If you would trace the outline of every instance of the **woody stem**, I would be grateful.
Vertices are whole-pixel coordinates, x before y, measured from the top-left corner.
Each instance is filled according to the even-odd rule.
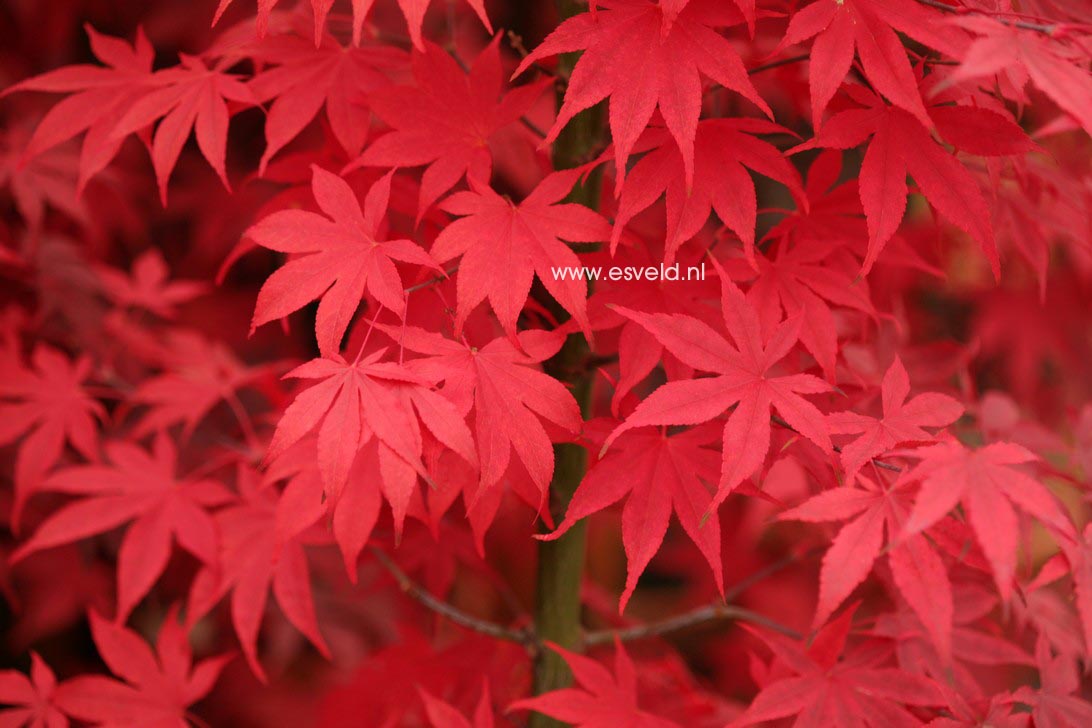
[[[536,638],[576,650],[581,649],[582,634],[580,593],[585,556],[585,523],[579,522],[559,539],[539,544],[537,583],[534,609]],[[553,147],[553,161],[556,169],[575,167],[600,140],[604,115],[599,107],[581,113],[569,123],[559,136]],[[583,416],[587,417],[592,395],[592,374],[580,365],[589,355],[588,341],[578,334],[569,337],[559,354],[546,364],[546,371],[569,386],[578,402]],[[555,467],[550,489],[550,510],[555,522],[560,521],[586,470],[587,451],[577,444],[559,444],[554,447]],[[564,661],[553,650],[541,650],[535,661],[533,691],[535,696],[571,685],[572,675]],[[598,205],[600,176],[593,173],[585,183],[574,190],[570,199],[592,208]],[[586,4],[576,0],[556,0],[562,20],[583,11]],[[530,719],[530,728],[545,728],[565,725],[537,712]],[[576,59],[571,53],[560,60],[559,74],[564,77],[571,71]]]

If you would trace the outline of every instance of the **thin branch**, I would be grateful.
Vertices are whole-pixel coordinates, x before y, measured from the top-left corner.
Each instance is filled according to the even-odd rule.
[[[751,587],[790,566],[818,554],[822,550],[817,548],[800,553],[791,553],[742,579],[724,593],[724,603],[704,606],[659,622],[618,630],[603,630],[587,633],[585,640],[588,645],[600,644],[612,641],[616,636],[623,641],[651,638],[677,631],[698,627],[709,622],[730,619],[758,624],[790,637],[801,638],[799,633],[762,615],[730,603]]]
[[[191,711],[186,711],[184,717],[187,722],[191,723],[198,728],[212,728],[209,724],[197,715]]]
[[[521,59],[525,59],[530,53],[525,46],[522,37],[509,29],[506,35],[510,45],[517,53]],[[554,73],[534,60],[529,67],[537,70],[545,76],[550,76]]]
[[[1016,28],[1033,31],[1054,36],[1063,25],[1058,23],[1039,23],[1016,19],[1006,19],[993,14],[962,6],[950,5],[939,0],[916,0],[921,4],[945,12],[960,15],[965,15],[969,14],[985,16],[1005,25]]]
[[[458,269],[460,265],[455,265],[440,275],[435,276],[427,280],[404,289],[403,293],[408,294],[424,289],[448,279],[451,274],[455,273]]]
[[[532,649],[537,648],[537,642],[532,632],[526,629],[517,630],[506,627],[497,623],[475,617],[436,597],[414,581],[380,548],[371,545],[371,550],[381,565],[392,575],[402,591],[429,609],[451,621],[469,629],[492,637],[517,643]]]
[[[744,578],[725,591],[723,602],[731,603],[746,591],[756,584],[772,576],[790,566],[811,558],[821,552],[822,548],[814,548],[801,553],[790,553],[778,560],[773,562]]]
[[[902,472],[903,468],[899,466],[876,459],[872,457],[871,461],[876,467],[893,472]],[[797,434],[802,434],[789,423],[777,415],[772,415],[770,419],[774,423]],[[842,453],[842,448],[834,445],[833,450],[838,453]]]
[[[747,71],[750,76],[783,66],[804,61],[810,59],[810,54],[801,54],[770,62],[757,66]]]
[[[525,116],[521,116],[519,120],[522,125],[539,138],[545,140],[547,137],[547,133]]]
[[[761,626],[794,639],[801,639],[802,635],[795,630],[754,611],[731,604],[715,604],[699,608],[662,621],[618,630],[602,630],[590,632],[585,635],[585,645],[593,646],[612,642],[616,638],[622,641],[630,641],[651,638],[700,626],[714,621],[731,620],[747,622]]]

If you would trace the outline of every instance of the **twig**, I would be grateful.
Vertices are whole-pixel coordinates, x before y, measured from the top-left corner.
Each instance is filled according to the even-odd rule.
[[[878,467],[893,472],[902,472],[903,468],[899,466],[876,459],[872,457],[871,462]],[[774,423],[797,434],[802,434],[789,423],[777,415],[772,415],[770,419]],[[838,453],[842,453],[842,448],[834,445],[833,450]]]
[[[745,608],[729,604],[715,604],[699,608],[683,614],[661,621],[619,630],[603,630],[590,632],[585,635],[585,644],[589,646],[610,643],[616,638],[622,641],[630,641],[650,638],[703,625],[710,622],[728,619],[747,622],[761,626],[794,639],[802,639],[802,634],[763,615]]]
[[[412,580],[383,550],[375,546],[370,546],[371,550],[381,565],[392,575],[402,591],[429,609],[455,623],[474,631],[496,638],[521,644],[533,651],[537,649],[537,642],[532,631],[527,629],[512,629],[496,623],[473,616],[436,597]]]
[[[810,54],[800,54],[760,65],[748,70],[747,74],[752,75],[783,66],[807,60],[810,58]]]
[[[192,724],[198,728],[211,728],[207,722],[191,711],[186,711],[184,717],[187,722]]]
[[[921,4],[944,12],[961,15],[972,14],[991,18],[1002,24],[1021,29],[1033,31],[1053,36],[1060,28],[1062,24],[1056,23],[1045,24],[1016,19],[1009,19],[998,17],[992,14],[963,6],[950,5],[938,0],[916,0]]]
[[[509,29],[506,35],[510,45],[515,50],[522,60],[528,56],[529,52],[524,45],[522,37]],[[534,60],[529,67],[534,68],[544,75],[548,76],[553,75],[551,71]]]
[[[409,294],[428,287],[448,279],[452,273],[455,273],[460,266],[456,265],[445,271],[443,275],[437,275],[427,280],[404,289],[404,294]]]
[[[521,116],[519,120],[521,124],[539,138],[545,140],[547,137],[547,133],[525,116]]]
[[[807,560],[821,552],[822,548],[814,548],[801,553],[790,553],[778,560],[747,576],[725,591],[723,602],[731,603],[751,587],[775,574],[791,565]]]
[[[623,641],[648,638],[699,626],[706,622],[733,619],[759,624],[792,637],[799,637],[798,633],[761,615],[730,603],[754,585],[790,566],[818,554],[822,549],[815,548],[801,553],[791,553],[744,578],[724,592],[723,603],[704,606],[660,622],[618,630],[604,630],[588,633],[586,637],[586,644],[599,644],[612,641],[616,635]]]

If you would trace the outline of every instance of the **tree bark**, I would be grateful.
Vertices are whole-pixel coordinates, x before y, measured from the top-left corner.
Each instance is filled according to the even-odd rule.
[[[539,543],[535,613],[535,630],[538,638],[577,651],[582,650],[582,633],[580,592],[585,558],[586,524],[581,521],[556,541]],[[602,108],[596,107],[582,113],[572,120],[560,134],[553,147],[553,160],[556,169],[572,168],[584,162],[587,154],[597,146],[602,133],[603,119]],[[589,354],[588,342],[578,333],[569,337],[559,354],[546,364],[547,372],[569,385],[586,420],[591,402],[593,375],[583,365]],[[555,448],[555,469],[551,484],[550,509],[556,524],[562,519],[572,496],[586,472],[587,453],[584,447],[573,444],[557,444]],[[533,693],[537,695],[566,687],[572,683],[572,674],[561,657],[549,649],[543,649],[535,659]],[[570,201],[578,202],[594,209],[598,206],[601,177],[597,171],[570,195]],[[586,10],[586,4],[575,0],[557,0],[561,20]],[[565,724],[535,712],[530,719],[530,728],[551,728]],[[579,55],[571,54],[560,58],[559,75],[566,79]],[[563,91],[558,89],[557,102],[560,107]]]

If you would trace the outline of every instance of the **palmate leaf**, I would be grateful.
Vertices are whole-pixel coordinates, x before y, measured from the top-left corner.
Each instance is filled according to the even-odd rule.
[[[828,419],[832,433],[860,435],[841,449],[841,460],[846,470],[847,480],[851,482],[865,463],[902,443],[927,442],[934,438],[923,427],[938,428],[951,424],[963,414],[964,407],[951,397],[936,393],[925,393],[907,400],[911,385],[906,370],[898,356],[884,376],[881,388],[883,415],[880,419],[848,411],[831,414]]]
[[[549,80],[541,80],[504,92],[498,34],[482,51],[465,73],[453,57],[440,47],[430,43],[413,55],[413,84],[393,86],[369,94],[368,100],[375,114],[393,129],[377,139],[346,170],[362,166],[393,168],[427,165],[421,180],[418,202],[418,219],[463,176],[484,185],[489,183],[493,164],[489,141],[498,131],[515,122],[546,89]]]
[[[317,427],[318,468],[327,498],[336,504],[342,495],[359,452],[369,444],[375,450],[364,456],[379,468],[370,472],[378,477],[366,484],[370,501],[378,506],[378,492],[388,501],[393,511],[396,533],[400,534],[419,476],[429,483],[433,480],[422,459],[424,432],[472,466],[478,463],[474,438],[454,405],[431,389],[430,382],[397,363],[379,361],[386,352],[384,348],[358,361],[348,362],[339,356],[312,360],[289,372],[286,377],[316,381],[300,393],[280,419],[266,455],[266,462],[273,462]],[[342,544],[348,563],[354,549]]]
[[[17,562],[40,550],[80,540],[129,523],[118,554],[117,611],[119,620],[123,620],[147,594],[166,568],[174,541],[204,564],[213,564],[217,558],[218,534],[208,510],[230,502],[234,497],[221,483],[208,478],[181,478],[176,475],[177,452],[173,442],[160,432],[150,453],[130,442],[113,442],[106,445],[107,463],[73,466],[58,470],[42,483],[41,491],[75,495],[80,497],[52,513],[12,555],[12,561]]]
[[[1015,466],[1036,462],[1038,458],[1024,447],[1013,443],[992,443],[976,451],[956,442],[943,442],[918,451],[921,462],[903,477],[922,484],[905,527],[908,534],[920,532],[942,518],[958,504],[962,504],[969,522],[988,561],[1001,597],[1006,600],[1011,596],[1015,572],[1018,527],[1016,509],[1024,511],[1060,537],[1073,539],[1076,535],[1072,522],[1049,490],[1034,478],[1019,470]]]
[[[282,210],[265,217],[247,231],[246,235],[264,247],[280,252],[297,255],[267,279],[258,295],[251,329],[286,316],[317,298],[321,298],[315,326],[320,350],[324,355],[336,355],[345,332],[366,291],[391,311],[401,314],[406,306],[402,281],[393,261],[401,261],[439,269],[432,257],[415,243],[407,239],[385,240],[381,233],[390,195],[391,174],[384,176],[369,189],[362,208],[351,188],[343,179],[317,166],[312,167],[312,193],[323,214],[299,210]]]
[[[587,286],[585,280],[557,277],[555,269],[579,269],[579,258],[564,242],[597,242],[610,238],[610,226],[603,217],[583,205],[560,202],[571,190],[581,173],[580,168],[553,173],[542,181],[518,206],[488,186],[471,180],[471,191],[455,193],[444,201],[441,209],[461,217],[445,227],[431,248],[431,254],[440,264],[462,256],[458,273],[456,331],[460,332],[468,316],[478,304],[487,298],[509,338],[515,338],[517,319],[525,304],[536,276],[559,304],[572,315],[582,330],[591,334],[586,309]]]
[[[920,724],[908,707],[941,705],[944,701],[941,690],[933,680],[893,668],[875,667],[867,663],[867,654],[858,656],[846,648],[855,606],[821,630],[808,645],[793,642],[780,635],[751,630],[770,648],[779,669],[769,683],[764,686],[745,712],[729,725],[746,726],[792,716],[821,725],[838,725],[863,724],[867,726],[910,726]]]
[[[2,95],[20,91],[35,91],[72,94],[51,108],[38,124],[23,154],[23,159],[28,160],[86,131],[80,154],[77,189],[82,190],[89,179],[102,170],[118,152],[122,139],[113,137],[113,131],[121,115],[152,86],[154,51],[142,28],[138,30],[135,41],[131,45],[120,39],[100,34],[89,24],[85,28],[95,57],[106,67],[86,65],[66,66],[23,81],[5,90]]]
[[[20,439],[14,470],[15,493],[11,516],[13,525],[18,530],[22,510],[27,498],[41,485],[43,480],[60,459],[66,442],[88,460],[98,459],[99,437],[97,421],[104,417],[105,409],[83,389],[90,374],[91,362],[85,358],[72,362],[53,348],[43,344],[35,348],[29,369],[17,360],[0,360],[0,431],[0,446]]]
[[[192,130],[202,154],[226,188],[230,189],[226,167],[227,138],[230,114],[229,101],[244,105],[255,105],[257,101],[252,92],[240,79],[216,66],[210,68],[201,57],[182,54],[178,66],[157,71],[141,85],[143,93],[126,104],[119,118],[102,143],[116,147],[124,138],[155,124],[150,151],[162,204],[166,205],[168,180],[177,163],[183,147]]]
[[[577,687],[565,688],[515,702],[509,708],[517,710],[533,710],[582,728],[605,728],[619,723],[637,728],[675,728],[677,723],[641,709],[639,705],[638,676],[636,667],[621,644],[616,642],[613,674],[595,660],[552,644],[547,646],[563,657],[573,673]]]
[[[947,24],[941,14],[912,0],[821,0],[795,11],[781,42],[782,47],[798,44],[813,37],[809,75],[813,124],[818,130],[822,125],[823,112],[848,75],[856,50],[865,76],[876,91],[897,106],[914,116],[928,127],[932,126],[906,51],[897,34],[901,32],[933,48],[947,52],[957,52],[968,44],[965,34]]]
[[[445,384],[438,392],[452,402],[461,416],[471,414],[475,439],[479,446],[480,480],[473,501],[495,486],[509,470],[513,455],[527,472],[537,494],[531,505],[538,508],[547,496],[555,465],[550,436],[544,426],[547,421],[572,434],[578,433],[582,425],[580,410],[572,395],[561,383],[539,370],[538,364],[556,353],[562,342],[561,337],[533,331],[521,332],[517,337],[518,350],[508,338],[497,338],[481,347],[474,347],[416,327],[401,329],[386,328],[387,333],[408,350],[424,356],[406,362],[407,369],[428,381]]]
[[[913,178],[921,192],[944,218],[971,236],[982,249],[996,278],[1000,279],[1000,263],[988,205],[977,182],[964,165],[933,137],[921,120],[900,108],[886,105],[877,94],[860,90],[854,95],[867,107],[842,111],[832,116],[813,139],[796,147],[795,152],[816,147],[848,149],[869,141],[860,172],[859,189],[869,231],[868,249],[862,269],[862,275],[869,272],[886,243],[894,236],[903,220],[908,194],[907,175]],[[939,133],[958,147],[962,140],[970,153],[992,157],[1030,150],[1030,141],[1019,127],[1001,114],[992,111],[931,106],[927,118],[931,123],[935,112]]]
[[[248,84],[258,101],[271,102],[265,124],[266,146],[259,164],[259,174],[265,174],[271,159],[301,133],[323,109],[333,135],[347,155],[358,155],[368,138],[371,94],[390,84],[390,76],[404,68],[408,61],[405,52],[374,43],[346,49],[326,34],[318,47],[296,35],[277,35],[258,44],[254,58],[271,66],[256,75]]]
[[[231,655],[213,657],[194,663],[187,633],[178,620],[176,608],[171,608],[160,628],[153,651],[138,634],[103,618],[93,611],[89,615],[93,639],[100,655],[117,679],[98,675],[82,675],[58,685],[55,700],[62,711],[78,719],[100,725],[141,725],[158,728],[185,725],[186,708],[204,697],[212,688]]]
[[[221,549],[217,561],[207,566],[195,579],[191,589],[186,618],[192,625],[230,590],[232,623],[248,663],[255,674],[265,682],[266,676],[257,654],[259,632],[270,592],[287,619],[325,656],[329,656],[329,649],[320,631],[312,593],[313,586],[304,547],[307,532],[325,513],[318,493],[309,488],[305,478],[295,478],[280,492],[270,478],[263,478],[243,465],[237,469],[236,486],[241,496],[240,501],[217,512],[214,517],[220,536]]]
[[[709,258],[721,276],[723,321],[734,343],[699,320],[679,314],[643,313],[617,308],[618,312],[647,329],[667,350],[696,370],[714,373],[713,377],[668,382],[646,398],[606,439],[604,452],[620,434],[633,428],[650,425],[695,425],[711,420],[733,407],[723,430],[723,461],[717,492],[711,508],[718,506],[728,495],[761,466],[769,450],[771,433],[770,416],[774,408],[793,428],[828,453],[832,449],[827,422],[819,410],[800,395],[830,392],[829,384],[810,374],[771,376],[767,372],[791,351],[799,339],[800,319],[784,321],[765,333],[755,310],[713,257]]]
[[[706,484],[717,482],[720,457],[715,449],[719,429],[715,426],[696,427],[672,437],[645,429],[624,435],[617,446],[588,471],[569,504],[564,520],[552,534],[538,538],[554,541],[582,519],[626,497],[622,515],[622,535],[628,563],[627,579],[619,604],[619,613],[623,612],[641,574],[661,546],[673,512],[709,565],[719,592],[723,593],[720,526],[716,518],[702,522],[712,503],[712,494]]]
[[[599,11],[580,14],[562,22],[521,64],[513,76],[517,76],[541,58],[584,49],[569,81],[563,104],[546,140],[553,141],[563,127],[579,112],[609,97],[609,123],[615,154],[617,185],[620,190],[630,153],[657,108],[681,151],[687,188],[694,179],[695,140],[702,99],[702,75],[744,96],[770,117],[772,112],[753,86],[734,47],[714,29],[754,21],[754,5],[740,1],[737,6],[715,0],[689,0],[681,10],[646,0],[613,0],[597,3]]]

